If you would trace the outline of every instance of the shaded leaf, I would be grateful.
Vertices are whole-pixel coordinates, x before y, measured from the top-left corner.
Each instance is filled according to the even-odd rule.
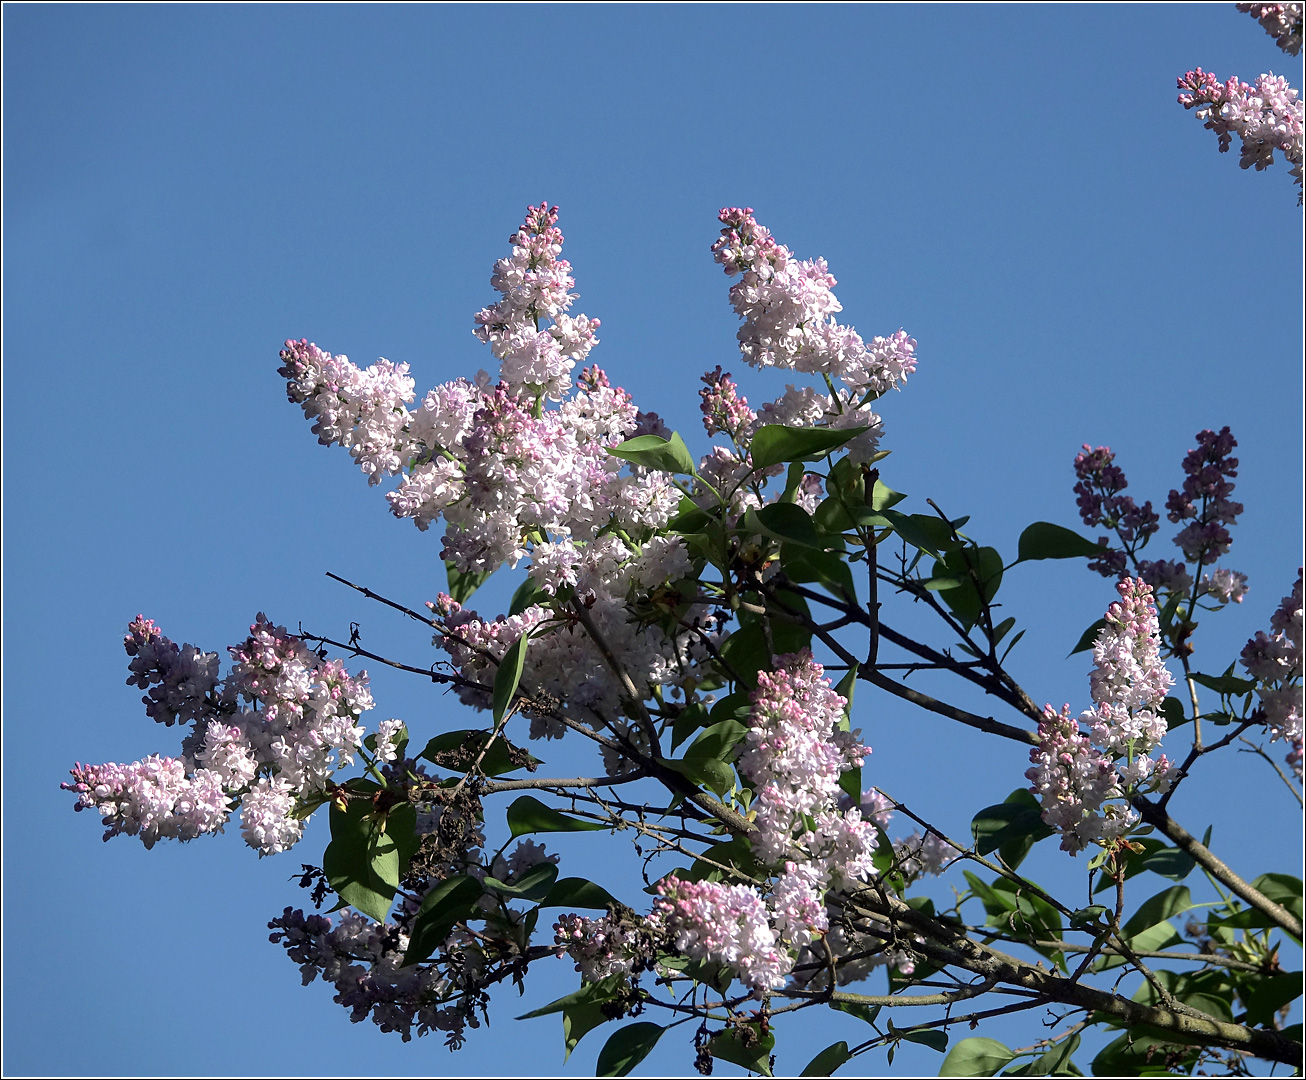
[[[510,885],[488,875],[482,883],[507,898],[534,901],[542,900],[550,891],[557,879],[558,869],[556,864],[545,862],[532,867],[523,874],[520,880]]]
[[[1123,935],[1130,938],[1194,907],[1189,889],[1185,886],[1180,885],[1168,888],[1144,901],[1122,927]]]
[[[570,877],[557,880],[544,899],[539,902],[539,907],[555,907],[605,909],[616,903],[615,898],[600,886],[586,879],[577,877]]]
[[[1101,630],[1106,627],[1106,619],[1098,619],[1084,631],[1076,645],[1068,655],[1073,655],[1091,649],[1095,643]]]
[[[532,796],[526,795],[520,797],[509,806],[506,814],[512,838],[528,833],[553,832],[599,831],[608,827],[603,824],[570,817],[543,803]]]
[[[426,960],[445,942],[456,923],[474,914],[483,891],[479,883],[468,876],[460,875],[445,879],[435,886],[424,898],[412,925],[409,945],[403,962],[406,966]]]
[[[517,690],[524,667],[529,634],[524,631],[509,648],[498,665],[493,686],[493,716],[496,727],[502,722]]]
[[[516,1018],[521,1020],[559,1013],[572,1006],[587,1003],[599,1003],[611,1000],[616,997],[626,978],[625,974],[616,974],[592,983],[585,983],[577,990]]]
[[[598,1056],[596,1076],[624,1076],[651,1052],[665,1029],[661,1026],[650,1022],[637,1022],[617,1030],[608,1039]]]
[[[1049,522],[1034,522],[1023,531],[1018,542],[1018,562],[1040,560],[1101,556],[1103,547],[1071,530]]]
[[[449,595],[460,604],[464,604],[490,576],[494,571],[484,571],[466,572],[458,570],[451,562],[446,561],[445,565],[448,583]]]
[[[790,503],[773,503],[757,509],[749,508],[744,514],[744,525],[746,529],[778,540],[822,551],[828,546],[817,532],[810,515],[800,506]]]
[[[926,1046],[938,1052],[943,1052],[947,1047],[949,1038],[946,1032],[938,1029],[921,1029],[917,1030],[900,1031],[903,1040]]]
[[[708,1044],[713,1056],[741,1066],[753,1072],[769,1077],[773,1075],[770,1060],[775,1043],[774,1033],[768,1030],[765,1036],[760,1035],[758,1024],[745,1025],[752,1031],[747,1046],[736,1029],[732,1028],[713,1037]]]
[[[851,1058],[847,1042],[842,1040],[832,1044],[821,1051],[812,1059],[799,1075],[803,1077],[828,1077]]]

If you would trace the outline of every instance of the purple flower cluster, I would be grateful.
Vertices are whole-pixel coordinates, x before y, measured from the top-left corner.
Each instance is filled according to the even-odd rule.
[[[141,615],[131,623],[124,644],[131,661],[129,683],[147,688],[147,714],[167,725],[184,719],[194,724],[177,758],[154,755],[130,764],[77,765],[64,788],[78,794],[77,809],[96,808],[106,826],[105,839],[118,834],[139,835],[148,848],[161,838],[191,839],[206,832],[221,832],[231,810],[240,805],[244,839],[262,854],[275,854],[295,844],[302,834],[305,821],[294,814],[302,799],[319,794],[337,769],[351,763],[363,736],[357,717],[373,706],[365,673],[352,678],[339,661],[326,661],[307,648],[303,640],[272,624],[260,613],[246,641],[229,649],[234,664],[225,682],[217,680],[217,654],[203,654],[190,645],[178,647]]]
[[[1049,704],[1039,725],[1038,744],[1030,751],[1031,768],[1025,773],[1040,800],[1044,822],[1062,833],[1061,849],[1076,854],[1089,844],[1121,836],[1136,824],[1139,816],[1126,802],[1134,793],[1167,789],[1171,765],[1164,755],[1155,760],[1150,756],[1168,729],[1160,707],[1174,679],[1160,659],[1160,633],[1150,586],[1140,580],[1126,579],[1117,584],[1120,599],[1108,606],[1105,625],[1094,644],[1095,667],[1090,676],[1090,693],[1096,707],[1073,719],[1067,704],[1059,713]]]
[[[738,393],[738,386],[731,380],[729,372],[724,372],[719,364],[714,370],[703,375],[701,380],[707,387],[699,392],[702,401],[703,423],[708,435],[723,433],[737,443],[742,442],[755,424],[758,415],[748,406],[747,399]]]
[[[1271,619],[1271,632],[1258,631],[1242,650],[1241,663],[1257,684],[1257,692],[1272,742],[1283,738],[1290,746],[1287,762],[1299,778],[1303,774],[1303,571],[1299,568],[1298,576],[1290,594],[1284,597]]]
[[[1189,562],[1211,564],[1228,551],[1232,539],[1225,525],[1232,525],[1243,510],[1242,504],[1229,499],[1235,486],[1230,479],[1237,476],[1238,459],[1228,455],[1237,444],[1227,425],[1218,434],[1207,429],[1197,433],[1198,447],[1187,452],[1182,464],[1185,476],[1181,490],[1171,490],[1166,504],[1168,520],[1174,523],[1192,521],[1173,538]]]
[[[1104,526],[1115,531],[1130,550],[1145,545],[1158,528],[1158,518],[1149,500],[1139,507],[1131,496],[1118,494],[1129,485],[1122,469],[1114,463],[1116,455],[1107,447],[1092,448],[1084,443],[1083,451],[1075,457],[1074,466],[1077,479],[1074,489],[1081,518],[1088,527]],[[1124,571],[1126,564],[1125,552],[1110,549],[1106,554],[1088,565],[1107,576],[1114,576]]]

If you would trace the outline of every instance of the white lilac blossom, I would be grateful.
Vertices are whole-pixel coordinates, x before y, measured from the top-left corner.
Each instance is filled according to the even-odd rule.
[[[1284,597],[1271,619],[1271,632],[1258,631],[1242,650],[1241,663],[1255,681],[1257,694],[1271,741],[1284,740],[1289,744],[1288,764],[1299,778],[1303,771],[1303,573],[1301,567],[1291,593]]]
[[[757,832],[753,839],[754,851],[763,862],[775,864],[784,858],[794,842],[825,866],[831,882],[838,885],[861,878],[869,871],[869,860],[876,838],[856,807],[840,813],[837,809],[840,773],[861,765],[868,750],[852,732],[839,730],[848,701],[833,690],[808,650],[797,654],[775,657],[776,672],[759,672],[745,748],[738,761],[739,772],[754,785]],[[816,829],[806,827],[805,818],[816,823]]]
[[[758,995],[782,985],[792,965],[792,957],[778,945],[770,924],[768,907],[757,891],[745,885],[683,881],[672,875],[659,883],[652,919],[665,931],[677,952],[692,959],[723,964]]]
[[[1059,713],[1049,704],[1039,725],[1037,745],[1030,751],[1031,768],[1025,773],[1041,803],[1043,822],[1062,833],[1061,848],[1075,854],[1091,843],[1120,837],[1137,823],[1138,815],[1126,802],[1135,792],[1167,790],[1171,765],[1165,756],[1150,757],[1168,728],[1160,707],[1174,679],[1160,660],[1160,632],[1150,586],[1138,579],[1124,579],[1116,587],[1121,596],[1106,611],[1106,623],[1094,645],[1095,666],[1090,675],[1090,688],[1095,707],[1074,720],[1067,704]]]
[[[523,226],[511,237],[512,255],[497,262],[491,282],[502,298],[476,315],[475,333],[501,362],[497,386],[483,371],[474,381],[459,379],[432,390],[410,411],[414,386],[405,366],[384,361],[364,371],[304,340],[287,342],[280,358],[290,400],[302,405],[322,443],[348,446],[373,483],[390,474],[400,474],[399,487],[387,495],[392,513],[426,530],[442,518],[446,526],[442,556],[463,572],[486,572],[537,553],[545,562],[538,575],[548,589],[568,584],[567,545],[582,546],[610,526],[638,536],[666,525],[681,498],[665,473],[636,468],[628,470],[607,451],[644,428],[661,427],[655,416],[640,414],[623,389],[611,387],[600,368],[587,368],[573,387],[572,372],[596,343],[597,320],[566,314],[574,298],[569,265],[559,257],[563,238],[556,226],[557,210],[543,204],[529,209]]]
[[[1265,4],[1240,2],[1235,5],[1240,12],[1250,14],[1275,41],[1279,48],[1290,55],[1297,56],[1301,51],[1303,39],[1303,15],[1306,5],[1302,3],[1283,3]]]
[[[774,366],[841,380],[854,398],[876,397],[897,386],[915,369],[915,341],[900,330],[886,338],[876,337],[866,344],[853,328],[837,323],[833,316],[843,309],[831,290],[836,283],[823,259],[799,261],[755,219],[751,208],[730,207],[720,211],[721,235],[713,246],[714,257],[729,276],[740,276],[730,289],[731,305],[744,322],[738,333],[741,353],[747,362],[757,367]]]
[[[222,830],[232,809],[240,805],[244,839],[263,855],[285,851],[301,837],[305,822],[294,814],[303,799],[319,795],[337,769],[351,764],[363,738],[358,716],[373,706],[365,671],[352,677],[339,662],[322,659],[301,640],[259,614],[246,641],[229,649],[234,664],[225,681],[218,679],[217,653],[202,653],[190,645],[179,647],[141,615],[131,623],[123,645],[131,658],[129,682],[147,689],[146,713],[166,725],[188,719],[194,726],[177,757],[152,756],[131,764],[77,765],[66,788],[78,795],[77,809],[96,808],[106,826],[105,839],[117,834],[139,835],[148,848],[163,837],[184,840]]]
[[[1270,73],[1259,75],[1254,86],[1232,76],[1222,85],[1215,76],[1199,68],[1186,73],[1176,81],[1181,93],[1177,100],[1187,109],[1196,109],[1196,116],[1205,121],[1205,128],[1217,134],[1220,152],[1228,152],[1234,135],[1241,139],[1240,168],[1263,170],[1273,163],[1275,150],[1280,151],[1291,166],[1290,171],[1299,189],[1303,182],[1303,103],[1284,77]]]

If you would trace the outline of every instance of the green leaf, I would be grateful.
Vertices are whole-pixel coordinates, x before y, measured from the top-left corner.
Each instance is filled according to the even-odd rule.
[[[602,1003],[586,1002],[565,1008],[562,1012],[562,1018],[565,1050],[564,1063],[586,1033],[611,1019],[605,1012]]]
[[[723,658],[744,685],[751,689],[757,687],[757,672],[771,668],[771,659],[762,626],[757,623],[750,623],[729,635],[719,649]]]
[[[694,460],[680,436],[674,432],[669,441],[653,435],[643,435],[627,440],[618,447],[607,450],[609,454],[648,468],[669,472],[694,475],[695,471]]]
[[[1092,1075],[1105,1077],[1126,1076],[1186,1074],[1200,1051],[1192,1049],[1179,1061],[1166,1061],[1168,1049],[1182,1050],[1175,1042],[1161,1034],[1143,1027],[1131,1029],[1102,1049],[1091,1064]]]
[[[938,578],[954,578],[960,580],[960,585],[940,589],[940,597],[967,630],[978,620],[983,604],[992,600],[999,588],[1003,573],[1002,558],[992,547],[968,548],[948,552],[941,561],[935,563],[932,576]],[[980,583],[982,592],[976,589],[975,581]]]
[[[486,571],[464,572],[459,570],[450,562],[446,561],[445,565],[448,582],[449,595],[460,604],[465,604],[476,591],[492,574],[494,570]]]
[[[672,729],[672,738],[670,747],[672,751],[695,731],[707,725],[710,717],[706,706],[700,702],[696,702],[682,710],[675,718]]]
[[[842,1040],[827,1047],[816,1055],[802,1071],[799,1075],[803,1077],[827,1077],[831,1075],[851,1058],[847,1042]]]
[[[1250,883],[1266,897],[1283,907],[1298,919],[1302,919],[1302,881],[1290,875],[1274,873],[1262,875]],[[1209,925],[1238,929],[1265,928],[1278,925],[1269,916],[1253,908],[1248,907],[1232,915],[1223,918],[1213,917],[1208,920]]]
[[[1040,1076],[1053,1075],[1082,1075],[1070,1059],[1081,1044],[1081,1035],[1077,1032],[1066,1039],[1050,1048],[1046,1052],[1029,1064],[1022,1075]]]
[[[493,687],[493,715],[495,726],[501,724],[516,692],[523,672],[529,635],[524,631],[507,651],[498,664]]]
[[[975,840],[977,853],[983,855],[998,849],[1013,870],[1022,861],[1033,843],[1052,835],[1053,831],[1042,821],[1040,805],[1027,789],[1015,789],[1003,803],[984,808],[972,819],[971,830]]]
[[[516,1017],[517,1021],[561,1012],[575,1005],[589,1003],[600,1003],[611,1000],[616,997],[626,978],[625,974],[616,974],[592,983],[585,983],[577,990],[546,1005]]]
[[[964,545],[964,541],[955,538],[950,524],[938,516],[921,514],[905,515],[886,507],[881,514],[890,524],[894,532],[909,544],[941,559],[945,553],[959,549]]]
[[[528,576],[515,591],[510,602],[509,615],[518,615],[534,604],[543,602],[549,599],[548,595],[532,577]]]
[[[1081,536],[1072,530],[1047,522],[1035,522],[1026,528],[1019,537],[1017,562],[1041,560],[1100,556],[1104,550],[1102,546]]]
[[[530,833],[545,832],[564,832],[597,831],[608,828],[603,824],[570,817],[543,803],[532,796],[526,795],[518,798],[507,809],[506,816],[512,838]]]
[[[767,536],[773,539],[812,549],[823,550],[828,546],[818,534],[810,516],[801,506],[789,503],[772,503],[757,509],[749,508],[744,514],[744,525],[749,531]]]
[[[600,886],[586,879],[577,877],[571,877],[557,880],[545,898],[538,903],[540,907],[561,907],[572,908],[605,909],[617,903],[615,898]]]
[[[755,432],[751,445],[752,467],[761,470],[780,463],[817,460],[869,429],[865,427],[839,429],[821,428],[797,428],[778,425],[764,425]]]
[[[1303,986],[1302,972],[1267,975],[1258,975],[1246,1003],[1247,1010],[1245,1023],[1252,1026],[1271,1026],[1275,1013],[1284,1006],[1302,996]]]
[[[672,530],[681,533],[694,533],[701,532],[708,523],[713,520],[713,515],[698,505],[687,496],[682,496],[676,515],[669,520],[667,527]]]
[[[323,869],[329,885],[342,902],[378,921],[383,921],[389,910],[397,885],[398,854],[396,842],[376,833],[374,820],[370,815],[371,804],[364,800],[351,800],[344,811],[333,801],[330,817],[332,839],[323,854]]]
[[[1190,720],[1186,713],[1184,703],[1176,697],[1167,697],[1163,702],[1160,710],[1166,721],[1168,729],[1173,730]]]
[[[881,1011],[882,1005],[869,1006],[856,1002],[835,1000],[830,1003],[831,1008],[851,1015],[869,1024],[873,1024]]]
[[[745,875],[752,876],[758,872],[759,868],[751,847],[751,842],[745,837],[734,837],[730,840],[709,847],[702,852],[688,873],[688,880],[699,881],[706,879],[717,880],[725,875],[719,866],[732,868]]]
[[[1234,697],[1249,694],[1254,690],[1256,685],[1254,680],[1238,678],[1229,674],[1218,676],[1211,676],[1196,672],[1192,672],[1191,679],[1200,685],[1218,692],[1223,696]]]
[[[558,869],[556,864],[545,862],[532,867],[515,884],[508,884],[489,876],[484,879],[484,885],[510,899],[522,899],[530,901],[539,901],[548,895],[557,879]]]
[[[852,572],[843,555],[832,551],[821,551],[786,543],[781,545],[780,564],[786,578],[793,583],[818,583],[837,598],[852,603],[856,603],[856,591]]]
[[[1180,942],[1180,936],[1169,921],[1163,921],[1129,938],[1132,949],[1145,952],[1165,950]],[[1092,970],[1100,972],[1124,965],[1127,961],[1125,957],[1117,955],[1104,955],[1094,961]]]
[[[750,1071],[768,1077],[773,1075],[770,1060],[775,1043],[774,1033],[768,1030],[765,1036],[760,1036],[758,1024],[747,1024],[753,1033],[748,1045],[740,1038],[737,1029],[732,1028],[713,1037],[708,1044],[714,1057],[742,1066]]]
[[[1187,886],[1177,885],[1166,889],[1144,901],[1122,927],[1123,936],[1130,938],[1196,906],[1192,901],[1190,892]]]
[[[920,1029],[914,1030],[901,1031],[902,1038],[906,1041],[926,1046],[940,1053],[946,1050],[949,1038],[946,1032],[938,1029]]]
[[[1101,630],[1107,626],[1105,619],[1098,619],[1084,631],[1077,643],[1068,656],[1092,649]]]
[[[617,1030],[610,1036],[598,1056],[596,1076],[624,1076],[651,1052],[665,1029],[661,1026],[650,1022],[637,1022]]]
[[[480,884],[469,876],[460,875],[445,879],[435,886],[424,898],[412,925],[409,945],[403,962],[406,966],[426,960],[445,942],[456,923],[473,915],[477,910],[477,903],[484,894]]]
[[[471,769],[490,735],[489,731],[475,729],[447,732],[432,738],[418,756],[444,768],[461,772]],[[515,747],[501,733],[481,758],[479,769],[487,776],[496,776],[511,772],[531,764],[538,764],[540,760],[521,748]]]
[[[998,1041],[983,1037],[971,1037],[958,1042],[947,1055],[942,1064],[939,1076],[993,1076],[1002,1068],[1014,1059],[1015,1053]]]

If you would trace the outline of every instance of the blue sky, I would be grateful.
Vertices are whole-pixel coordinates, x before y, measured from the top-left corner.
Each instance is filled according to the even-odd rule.
[[[366,365],[379,355],[410,363],[420,390],[494,364],[470,332],[472,313],[494,299],[488,275],[528,202],[557,202],[584,312],[604,321],[594,361],[701,450],[696,378],[722,363],[756,404],[783,392],[784,378],[739,363],[724,277],[709,256],[721,205],[748,205],[800,257],[826,256],[848,321],[866,335],[904,328],[918,340],[919,371],[884,406],[887,483],[973,519],[968,531],[1012,557],[1021,527],[1038,518],[1075,526],[1071,462],[1081,443],[1113,446],[1137,496],[1162,505],[1197,430],[1230,425],[1239,441],[1241,517],[1229,565],[1250,575],[1249,598],[1199,630],[1199,663],[1220,671],[1277,605],[1301,560],[1301,217],[1285,166],[1246,174],[1175,101],[1175,76],[1198,65],[1224,76],[1302,72],[1249,18],[1223,6],[386,7],[5,5],[4,14],[4,1069],[11,1074],[541,1073],[563,1068],[558,1021],[510,1018],[575,986],[568,964],[544,971],[521,1002],[506,994],[457,1058],[432,1038],[406,1046],[347,1015],[267,942],[265,920],[305,898],[288,877],[321,853],[322,830],[290,854],[259,861],[231,835],[146,852],[130,837],[102,845],[99,827],[58,788],[71,765],[176,751],[176,737],[143,718],[119,642],[128,619],[143,611],[172,637],[221,651],[258,613],[339,637],[357,619],[371,647],[424,665],[434,659],[426,638],[323,577],[328,569],[417,606],[444,586],[437,538],[394,520],[343,453],[318,447],[275,372],[280,341],[301,335]],[[1024,756],[861,691],[858,718],[875,750],[864,775],[958,836],[975,810],[1023,784]],[[1232,753],[1190,783],[1172,811],[1249,877],[1298,860],[1298,810],[1265,765]],[[1029,630],[1012,668],[1038,701],[1086,703],[1088,661],[1064,656],[1113,595],[1107,582],[1075,566],[1045,563],[1011,574],[1001,597]],[[418,680],[373,670],[377,720],[400,715],[418,732],[466,726],[471,716]],[[777,1066],[793,1072],[830,1040],[861,1037],[845,1017],[792,1031]],[[1027,865],[1054,887],[1079,888],[1083,866],[1040,848]],[[688,1072],[688,1039],[669,1036],[645,1069]],[[569,873],[607,866],[607,845],[567,848]],[[936,1070],[938,1058],[919,1048],[898,1057],[899,1070]],[[597,1032],[572,1057],[568,1070],[592,1073]],[[483,610],[502,608],[515,579],[487,586]],[[1009,1030],[1012,1046],[1043,1035],[1029,1023]]]

